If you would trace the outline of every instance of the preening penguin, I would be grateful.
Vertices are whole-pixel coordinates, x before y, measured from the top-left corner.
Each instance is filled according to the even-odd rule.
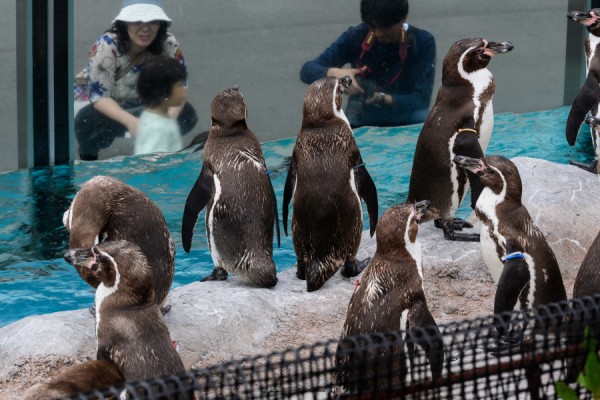
[[[276,268],[272,258],[274,225],[277,229],[277,237],[279,243],[279,229],[276,199],[260,145],[256,137],[246,124],[247,109],[242,95],[236,87],[222,91],[211,103],[212,124],[204,149],[204,159],[201,173],[187,197],[182,220],[182,241],[185,252],[190,251],[194,227],[203,208],[207,206],[206,221],[206,231],[210,251],[214,264],[214,269],[211,275],[201,280],[226,280],[229,271],[262,287],[273,287],[277,284]]]
[[[304,101],[302,127],[295,144],[284,188],[283,209],[284,230],[287,235],[288,206],[293,197],[292,235],[297,261],[297,277],[306,280],[308,291],[317,290],[342,267],[342,275],[348,277],[358,275],[369,261],[360,262],[356,260],[363,224],[361,198],[366,201],[371,227],[371,236],[375,231],[378,215],[377,194],[375,186],[362,159],[352,131],[342,108],[342,93],[351,83],[351,78],[347,76],[339,79],[330,77],[320,79],[309,86]]]
[[[168,329],[160,315],[160,311],[155,302],[155,293],[153,287],[152,270],[146,257],[137,245],[126,241],[108,241],[90,248],[68,250],[65,254],[65,260],[78,268],[87,268],[99,283],[95,294],[96,320],[97,359],[110,361],[115,364],[127,382],[175,374],[184,371],[184,366],[171,341]]]
[[[443,62],[442,81],[435,103],[420,133],[415,151],[407,201],[413,203],[423,200],[431,200],[430,217],[436,219],[436,226],[441,227],[447,239],[454,240],[478,241],[478,235],[459,234],[454,231],[471,226],[463,221],[452,219],[469,187],[466,173],[451,162],[456,154],[478,158],[483,157],[490,140],[494,121],[492,99],[495,89],[493,74],[486,67],[495,55],[511,51],[514,47],[508,42],[489,42],[484,39],[463,39],[452,45]],[[472,190],[475,197],[481,188],[474,180]]]
[[[567,18],[573,21],[578,22],[587,28],[589,35],[585,42],[586,64],[587,74],[586,81],[574,100],[567,120],[566,129],[566,134],[567,142],[572,146],[574,145],[580,128],[588,113],[593,117],[600,117],[600,111],[598,106],[600,99],[600,9],[592,9],[587,13],[578,11],[574,11],[567,14]],[[594,149],[595,161],[590,165],[583,163],[569,160],[570,163],[593,173],[598,173],[598,160],[600,157],[600,138],[598,130],[591,124],[591,135]]]
[[[428,309],[423,287],[422,255],[420,245],[417,240],[418,224],[427,211],[429,204],[428,200],[413,204],[402,204],[391,207],[381,216],[377,226],[377,249],[350,301],[343,332],[336,356],[336,360],[339,370],[343,371],[357,360],[343,339],[351,336],[402,330],[417,340],[424,332],[416,328],[424,328],[429,340],[419,342],[424,349],[434,378],[441,375],[444,357],[442,339],[436,323]],[[348,382],[347,376],[342,372],[338,378],[339,382]],[[387,377],[387,371],[379,371],[380,377]],[[398,347],[397,352],[405,351]]]
[[[104,241],[126,240],[137,245],[146,257],[152,271],[156,305],[162,306],[165,301],[174,277],[175,246],[163,214],[155,203],[141,191],[114,178],[107,176],[96,176],[85,183],[73,200],[68,210],[64,213],[63,224],[70,234],[69,241],[69,248],[89,248]],[[92,287],[97,288],[100,282],[90,270],[76,265],[77,272]]]

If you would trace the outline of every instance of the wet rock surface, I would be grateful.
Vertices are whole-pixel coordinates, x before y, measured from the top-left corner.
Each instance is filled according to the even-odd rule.
[[[164,317],[173,338],[178,341],[181,355],[186,368],[200,368],[237,358],[256,355],[339,337],[345,318],[348,303],[354,289],[355,278],[347,279],[337,274],[316,292],[307,293],[305,282],[296,278],[294,268],[279,273],[279,282],[274,289],[262,289],[249,285],[234,277],[225,282],[197,282],[172,290],[167,301],[173,309]],[[569,298],[578,267],[600,228],[600,213],[597,202],[600,197],[600,181],[598,177],[573,166],[555,164],[537,159],[515,158],[523,183],[523,201],[535,222],[545,235],[557,257]],[[86,309],[25,318],[0,329],[0,399],[18,399],[24,390],[35,383],[48,381],[65,366],[95,358],[94,318]],[[495,287],[482,258],[479,243],[444,241],[442,232],[430,223],[421,225],[419,235],[423,254],[424,284],[428,305],[438,325],[492,313]],[[358,259],[372,256],[375,250],[375,239],[364,232]],[[467,231],[479,232],[477,227]]]

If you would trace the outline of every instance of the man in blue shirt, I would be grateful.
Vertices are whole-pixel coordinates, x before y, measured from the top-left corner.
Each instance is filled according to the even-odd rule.
[[[424,122],[427,116],[432,93],[435,70],[435,39],[430,33],[407,24],[408,4],[407,0],[361,0],[361,18],[363,23],[350,28],[345,32],[319,56],[303,65],[300,72],[300,77],[303,82],[309,84],[325,76],[340,77],[347,75],[352,77],[353,83],[346,91],[350,96],[346,110],[346,114],[353,128],[367,125],[376,126],[398,126]],[[345,64],[350,64],[351,68],[344,68]]]

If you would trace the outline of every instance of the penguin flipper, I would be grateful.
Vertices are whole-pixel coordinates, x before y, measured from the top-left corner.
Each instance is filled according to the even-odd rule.
[[[455,155],[464,156],[472,158],[482,159],[485,155],[477,137],[477,133],[473,132],[464,132],[458,135],[457,134],[453,150]],[[484,188],[483,184],[477,175],[469,171],[465,170],[465,172],[469,181],[471,189],[471,206],[474,210],[477,201]]]
[[[528,266],[525,259],[517,258],[513,258],[506,261],[499,280],[495,296],[494,307],[494,314],[506,313],[513,311],[521,293],[530,281],[530,275]],[[507,333],[510,322],[510,316],[506,314],[496,321],[496,329],[502,335]]]
[[[191,246],[192,238],[195,225],[198,219],[198,215],[206,206],[211,198],[214,185],[213,173],[205,166],[203,166],[202,170],[187,198],[182,219],[182,229],[181,233],[182,239],[182,244],[185,251],[189,253]]]
[[[599,105],[600,99],[600,92],[599,83],[593,74],[589,74],[584,85],[580,90],[573,102],[571,109],[568,116],[566,127],[566,137],[567,141],[570,146],[574,145],[580,128],[583,123],[588,112]]]
[[[359,158],[358,165],[354,167],[355,179],[359,196],[364,199],[367,205],[370,223],[370,234],[371,238],[375,232],[378,219],[378,204],[377,191],[375,185],[362,160],[362,158]]]
[[[273,199],[274,204],[274,208],[273,213],[274,211],[275,224],[277,239],[278,248],[280,248],[280,231],[278,214],[277,205],[277,201],[275,192],[272,183],[270,176],[270,174],[267,175]]]
[[[443,338],[435,321],[428,309],[424,299],[415,302],[409,310],[408,317],[409,334],[419,345],[425,352],[429,362],[433,379],[441,376],[443,368],[444,356]]]
[[[288,216],[288,210],[289,204],[294,193],[294,190],[296,183],[297,166],[295,157],[292,158],[288,171],[284,188],[284,192],[282,210],[282,215],[284,230],[286,237],[288,234],[287,226]]]

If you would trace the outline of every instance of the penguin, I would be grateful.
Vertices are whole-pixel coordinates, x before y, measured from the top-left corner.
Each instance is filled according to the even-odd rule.
[[[576,277],[573,290],[573,297],[576,298],[584,296],[589,296],[600,293],[600,232],[588,250],[581,264]]]
[[[148,260],[139,246],[133,243],[122,240],[118,241],[106,241],[90,248],[74,249],[68,250],[64,256],[65,260],[74,266],[83,269],[88,269],[99,283],[95,295],[97,359],[114,363],[121,372],[126,382],[132,382],[140,380],[176,374],[185,371],[182,361],[173,345],[168,331],[155,300],[155,292],[153,288],[153,270]]]
[[[594,116],[590,116],[586,118],[585,122],[589,125],[593,141],[595,153],[595,160],[591,164],[587,164],[569,160],[569,164],[574,165],[581,168],[585,170],[596,174],[600,174],[600,163],[598,163],[598,159],[600,156],[600,143],[598,140],[600,137],[600,118]]]
[[[404,203],[389,208],[381,217],[377,225],[376,233],[377,249],[350,300],[342,335],[336,353],[336,363],[340,372],[339,382],[349,382],[346,368],[357,362],[346,339],[352,336],[397,331],[407,332],[425,349],[433,378],[440,377],[443,366],[443,343],[438,327],[427,306],[423,285],[422,253],[420,244],[417,239],[418,225],[428,209],[430,202],[425,200],[414,204]],[[348,390],[353,391],[357,389],[342,383]],[[371,376],[372,372],[362,371],[362,375]],[[387,383],[387,372],[379,371],[385,378]],[[417,328],[423,328],[426,335]],[[405,366],[397,365],[402,370]],[[419,341],[424,337],[428,340]],[[398,352],[403,351],[397,347]]]
[[[572,146],[575,144],[578,133],[588,113],[593,117],[600,117],[600,110],[598,106],[600,98],[600,8],[590,10],[588,13],[577,11],[569,12],[566,17],[571,20],[577,22],[587,27],[589,35],[585,42],[586,64],[587,75],[585,83],[578,93],[574,100],[568,116],[566,127],[566,136],[568,144]],[[594,149],[595,161],[591,164],[587,164],[571,160],[567,161],[571,164],[593,173],[599,173],[598,159],[600,158],[600,139],[599,132],[591,126],[590,132]]]
[[[582,304],[591,304],[584,300],[576,300],[582,297],[597,295],[600,293],[600,232],[589,248],[581,264],[576,277],[573,290],[573,309],[570,318],[576,318],[584,314],[587,321],[599,321],[597,313],[597,307],[582,307]],[[588,351],[580,351],[571,358],[567,360],[567,371],[566,378],[567,382],[574,382],[581,371],[583,371]],[[573,346],[577,346],[585,342],[589,341],[585,339],[583,329],[572,329],[567,337],[567,343]],[[600,324],[597,322],[589,325],[591,335],[596,341],[600,340]],[[574,323],[576,327],[577,322]]]
[[[38,383],[29,388],[23,395],[23,400],[43,400],[56,398],[71,397],[78,394],[106,388],[110,386],[120,386],[125,384],[124,378],[120,371],[113,362],[105,360],[91,360],[84,363],[74,365],[65,369],[56,377],[47,383]]]
[[[89,248],[104,241],[126,240],[138,245],[148,260],[152,271],[156,305],[163,306],[174,278],[174,269],[175,247],[164,216],[156,204],[141,191],[115,178],[107,176],[95,176],[84,184],[72,201],[70,206],[63,216],[63,224],[69,233],[69,248]],[[97,288],[100,283],[95,274],[88,269],[75,266],[80,276],[92,287]],[[162,308],[163,313],[169,310],[170,306]]]
[[[277,284],[276,268],[273,258],[273,239],[275,226],[279,245],[279,225],[276,199],[261,147],[255,135],[246,124],[247,108],[241,92],[235,87],[221,92],[213,100],[211,106],[212,124],[204,149],[204,159],[201,172],[186,200],[182,221],[182,243],[185,251],[190,252],[194,227],[201,211],[206,207],[206,230],[210,252],[214,263],[214,271],[202,280],[226,280],[229,272],[264,288],[271,288]]]
[[[493,75],[486,67],[495,55],[509,52],[514,48],[510,42],[489,42],[484,39],[463,39],[453,44],[444,59],[442,74],[442,85],[438,92],[435,103],[421,130],[415,150],[407,200],[412,203],[422,200],[431,200],[429,219],[436,218],[435,225],[443,230],[445,238],[450,240],[479,241],[479,234],[460,234],[455,232],[472,225],[453,217],[469,187],[469,182],[464,171],[456,167],[452,162],[455,155],[463,155],[478,158],[483,157],[490,140],[494,121],[492,98],[495,90],[495,83]],[[480,191],[482,187],[475,182],[472,186],[472,193]]]
[[[475,198],[475,214],[481,222],[481,246],[483,258],[494,281],[498,285],[495,298],[494,314],[513,310],[517,304],[523,309],[545,304],[566,300],[566,293],[558,263],[552,250],[543,234],[535,225],[528,212],[521,202],[522,192],[522,184],[518,169],[511,161],[501,156],[491,156],[480,159],[461,156],[455,156],[454,161],[459,167],[467,170],[476,175],[484,187],[479,196]]]
[[[342,108],[342,93],[353,82],[349,76],[340,78],[326,77],[318,80],[309,86],[304,100],[302,125],[295,144],[284,188],[283,205],[283,221],[284,231],[287,236],[288,208],[293,195],[292,238],[297,260],[297,278],[306,280],[308,292],[317,290],[342,267],[342,276],[348,277],[355,276],[367,266],[369,260],[357,261],[356,256],[360,242],[363,225],[361,197],[366,202],[370,221],[370,234],[374,234],[378,216],[377,191],[374,183],[363,162],[352,131]]]

